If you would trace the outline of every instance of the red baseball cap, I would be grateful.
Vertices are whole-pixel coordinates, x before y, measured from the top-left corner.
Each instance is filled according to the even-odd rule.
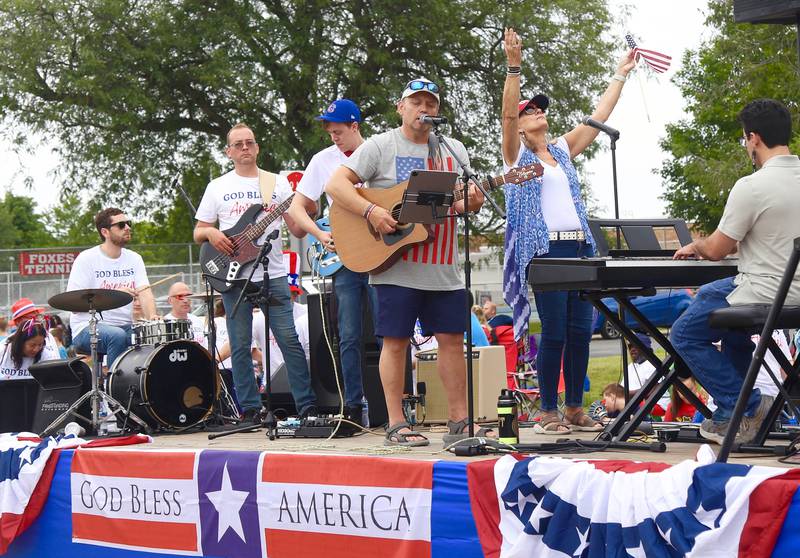
[[[17,326],[16,320],[32,312],[38,315],[44,313],[44,308],[38,307],[28,298],[21,298],[12,305],[11,310],[12,314],[11,318],[13,323]]]
[[[528,106],[532,104],[540,109],[544,111],[548,108],[549,104],[549,99],[546,95],[542,94],[537,94],[532,98],[527,100],[523,100],[519,103],[518,108],[518,114],[521,114]]]

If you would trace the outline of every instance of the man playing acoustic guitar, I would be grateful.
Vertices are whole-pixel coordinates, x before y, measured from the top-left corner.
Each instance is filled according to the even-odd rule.
[[[414,246],[387,270],[371,276],[371,283],[377,288],[379,317],[375,333],[383,337],[380,371],[389,417],[385,445],[421,446],[430,444],[425,437],[411,430],[403,418],[402,405],[406,352],[416,319],[420,319],[424,332],[434,334],[439,344],[438,370],[447,391],[450,418],[445,443],[450,443],[466,436],[468,428],[466,402],[466,379],[463,339],[466,323],[464,312],[466,294],[457,266],[456,220],[449,219],[434,228],[433,242]],[[326,188],[336,205],[365,218],[378,233],[392,233],[398,224],[387,209],[370,203],[356,192],[355,185],[363,182],[368,188],[387,188],[406,181],[413,169],[455,170],[455,162],[432,142],[431,125],[420,121],[421,116],[436,116],[439,110],[439,86],[424,78],[418,78],[407,84],[397,105],[397,111],[403,121],[400,127],[370,138],[334,173]],[[477,210],[485,200],[474,184],[469,191],[470,210]],[[448,138],[461,159],[468,162],[468,155],[462,143]],[[464,210],[463,199],[452,206],[457,213]]]
[[[259,150],[252,131],[246,124],[238,123],[227,134],[226,154],[233,162],[235,169],[209,182],[196,214],[197,222],[194,231],[194,239],[198,244],[207,241],[217,250],[231,256],[236,248],[233,241],[219,229],[227,230],[237,224],[240,217],[252,204],[262,204],[257,157]],[[279,236],[272,241],[268,267],[270,295],[281,304],[261,309],[269,311],[270,327],[285,358],[290,388],[299,414],[308,414],[315,409],[316,401],[304,352],[296,333],[285,268],[283,263],[282,242]],[[260,423],[261,399],[256,385],[251,356],[253,306],[244,298],[234,318],[230,316],[242,290],[241,284],[236,284],[222,294],[228,333],[231,346],[234,384],[238,400],[244,414],[243,423]],[[286,177],[276,176],[270,201],[266,205],[271,208],[284,201],[293,194]],[[281,219],[276,219],[257,242],[260,246],[265,240],[265,236],[280,227]],[[283,218],[292,234],[303,233],[285,213]],[[253,276],[254,285],[259,286],[264,279],[260,264]],[[249,276],[250,268],[248,264],[237,273],[242,283]],[[213,226],[218,220],[220,228]]]
[[[330,233],[321,229],[309,216],[308,212],[316,212],[316,203],[322,196],[325,185],[335,170],[364,142],[360,130],[361,115],[358,106],[350,99],[337,99],[316,119],[322,121],[324,129],[330,136],[333,144],[313,156],[298,185],[289,212],[299,227],[316,238],[329,253],[335,252],[334,243]],[[348,416],[352,421],[361,423],[362,401],[363,397],[361,340],[362,334],[362,295],[366,292],[373,314],[376,319],[377,301],[374,289],[370,287],[368,274],[355,272],[343,266],[333,275],[333,287],[337,302],[337,319],[340,343],[339,347]]]

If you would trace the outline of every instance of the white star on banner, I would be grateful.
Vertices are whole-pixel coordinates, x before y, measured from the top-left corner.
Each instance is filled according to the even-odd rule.
[[[20,464],[26,463],[28,464],[32,463],[32,458],[31,458],[34,448],[35,447],[28,446],[23,449],[19,456]]]
[[[701,503],[697,510],[694,514],[698,521],[710,529],[714,529],[716,520],[721,515],[721,509],[717,508],[713,508],[706,510]]]
[[[671,535],[672,527],[670,527],[665,531],[661,529],[661,527],[656,524],[658,531],[663,539],[667,541],[667,542],[670,546],[674,547],[674,546],[671,541]]]
[[[535,510],[530,519],[529,522],[538,534],[541,532],[541,521],[546,518],[551,517],[554,513],[547,510],[542,507],[538,508],[540,509]]]
[[[524,512],[525,508],[528,503],[532,503],[535,507],[537,501],[533,493],[526,495],[524,495],[522,491],[518,489],[517,502],[513,502],[509,503],[509,506],[516,506],[518,509],[518,514],[521,516]]]
[[[646,554],[644,550],[642,542],[640,541],[637,547],[633,548],[626,547],[625,550],[628,555],[634,558],[646,558]]]
[[[590,528],[588,525],[586,531],[582,533],[579,527],[575,527],[578,533],[579,539],[579,544],[575,551],[572,556],[580,557],[585,549],[590,545],[587,540]]]
[[[227,468],[227,463],[225,463],[223,473],[221,489],[218,491],[205,493],[218,513],[218,543],[226,532],[230,527],[237,534],[242,541],[246,542],[240,515],[240,511],[249,493],[250,492],[233,490]]]

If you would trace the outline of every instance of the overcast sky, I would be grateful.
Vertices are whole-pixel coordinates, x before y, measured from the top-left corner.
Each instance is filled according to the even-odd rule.
[[[621,218],[642,218],[663,216],[664,204],[659,198],[662,188],[660,177],[651,171],[661,166],[664,156],[657,143],[663,137],[665,124],[676,121],[685,116],[681,94],[669,80],[679,67],[683,52],[688,49],[696,49],[702,39],[710,35],[703,27],[706,0],[674,0],[670,2],[610,0],[611,13],[621,14],[623,5],[631,6],[623,28],[615,31],[622,42],[626,29],[641,39],[640,46],[663,52],[673,57],[673,64],[668,72],[657,77],[632,75],[608,124],[622,131],[617,146],[618,185]],[[34,195],[42,209],[53,204],[56,199],[57,186],[54,182],[53,170],[58,166],[58,159],[51,153],[52,149],[43,137],[38,148],[29,149],[21,155],[15,154],[8,144],[0,142],[0,188],[4,191],[10,188],[14,193]],[[613,217],[613,188],[610,151],[605,151],[587,165],[594,194],[601,207],[600,216]],[[33,191],[24,188],[28,176],[33,185]],[[598,140],[608,145],[608,139],[601,134]]]
[[[652,171],[659,168],[666,155],[659,148],[659,140],[665,136],[665,125],[685,117],[681,92],[671,82],[671,78],[680,67],[683,54],[686,50],[696,50],[702,39],[709,39],[710,31],[704,28],[706,0],[674,0],[670,2],[610,0],[612,13],[620,13],[626,4],[630,6],[630,13],[625,19],[624,29],[618,31],[622,42],[626,30],[640,39],[639,46],[672,55],[672,65],[666,73],[658,75],[635,71],[630,74],[621,98],[607,123],[621,132],[616,151],[617,159],[619,209],[621,218],[643,218],[664,216],[664,202],[659,199],[662,191],[661,177]],[[598,216],[614,217],[612,163],[610,150],[606,150],[595,157],[587,166],[594,195],[602,206]],[[608,146],[609,142],[607,136],[601,134],[597,140]]]

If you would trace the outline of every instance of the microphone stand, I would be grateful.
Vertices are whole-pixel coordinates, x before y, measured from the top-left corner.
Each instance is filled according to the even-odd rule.
[[[253,424],[219,433],[209,434],[209,440],[241,432],[248,432],[264,426],[267,430],[266,435],[270,440],[274,440],[278,437],[277,428],[277,421],[272,409],[271,396],[270,342],[269,306],[275,305],[269,291],[268,255],[272,248],[272,242],[280,233],[278,228],[269,234],[262,245],[258,255],[254,262],[249,275],[242,287],[240,294],[231,313],[231,318],[235,318],[244,296],[255,306],[261,309],[265,326],[265,342],[262,352],[267,364],[264,374],[266,375],[266,410],[260,425]],[[252,278],[258,265],[262,265],[264,276],[260,288],[253,292],[249,288],[252,283]]]
[[[505,213],[493,200],[485,189],[481,186],[479,178],[474,174],[465,162],[461,160],[450,144],[443,135],[437,123],[432,123],[433,132],[441,145],[443,145],[457,163],[462,173],[460,179],[462,183],[464,206],[462,216],[464,224],[465,284],[465,289],[467,293],[471,292],[471,268],[469,235],[470,231],[469,206],[469,182],[472,181],[501,216],[501,218],[505,218]],[[474,391],[473,368],[473,343],[471,322],[471,309],[468,296],[466,297],[465,304],[467,355],[466,359],[467,375],[467,398],[469,433],[469,437],[473,437],[475,433],[474,426],[474,412],[473,395]]]

